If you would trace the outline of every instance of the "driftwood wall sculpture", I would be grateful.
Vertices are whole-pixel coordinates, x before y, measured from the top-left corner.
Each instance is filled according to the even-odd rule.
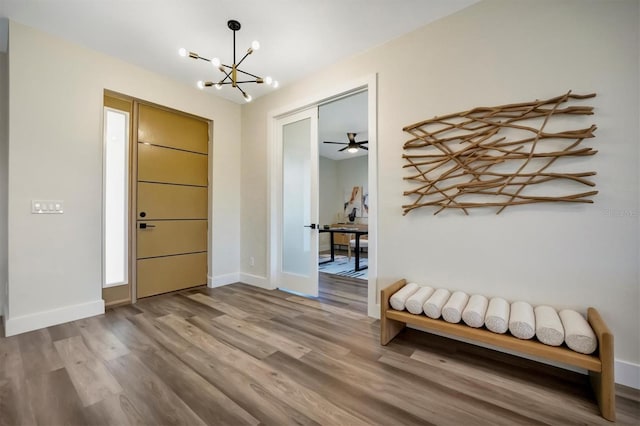
[[[568,106],[563,104],[594,97],[596,94],[580,95],[569,93],[546,100],[489,107],[480,107],[423,121],[403,128],[413,137],[404,144],[406,164],[402,167],[412,170],[412,174],[403,178],[415,184],[413,189],[404,192],[413,202],[402,206],[405,214],[414,209],[429,206],[436,208],[434,215],[448,208],[460,209],[467,215],[469,209],[480,207],[496,207],[498,215],[508,206],[547,202],[591,203],[596,191],[576,192],[576,186],[596,186],[588,178],[597,172],[562,172],[551,166],[559,160],[594,155],[597,151],[580,145],[584,139],[594,137],[595,126],[574,130],[551,129],[558,126],[575,125],[576,116],[593,114],[593,107],[581,105]]]

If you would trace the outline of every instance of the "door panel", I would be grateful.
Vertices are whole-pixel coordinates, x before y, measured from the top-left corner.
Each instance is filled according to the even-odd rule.
[[[207,204],[208,196],[206,187],[197,187],[138,182],[138,197],[137,214],[138,220],[144,221],[158,219],[207,219],[208,213]],[[139,216],[141,212],[145,213],[144,217]]]
[[[195,254],[189,254],[165,257],[145,259],[139,259],[137,262],[137,270],[138,276],[137,285],[138,297],[145,297],[168,292],[205,284],[207,283],[207,253],[197,253]]]
[[[208,216],[208,122],[179,113],[140,104],[138,111],[137,178],[137,203],[136,212],[137,298],[145,297],[195,286],[207,284],[208,258],[207,252],[208,240],[207,220]]]
[[[139,110],[138,135],[138,141],[158,145],[170,147],[207,154],[208,152],[208,125],[205,121],[192,118],[185,115],[145,105],[140,105]]]
[[[208,162],[208,157],[206,155],[141,143],[138,143],[138,150],[139,159],[138,166],[138,180],[141,181],[171,183],[188,185],[207,186]]]
[[[137,235],[137,255],[138,259],[186,253],[207,252],[207,220],[182,220],[180,221],[157,221],[141,222],[154,226],[141,229],[138,226]]]
[[[312,224],[318,224],[318,171],[317,130],[317,108],[312,108],[288,117],[278,120],[278,137],[281,148],[281,187],[280,256],[278,280],[279,288],[318,297],[318,230]]]

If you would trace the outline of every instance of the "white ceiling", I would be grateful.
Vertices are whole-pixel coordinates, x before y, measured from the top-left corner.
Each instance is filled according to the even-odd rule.
[[[222,74],[206,63],[179,57],[177,53],[180,46],[206,57],[219,57],[224,64],[232,62],[232,31],[227,28],[227,20],[236,18],[243,26],[237,34],[237,56],[243,55],[253,39],[260,40],[261,49],[248,57],[242,67],[247,71],[262,76],[270,75],[279,81],[282,87],[342,59],[377,46],[472,4],[478,0],[186,0],[0,0],[0,52],[7,48],[7,18],[124,60],[191,85],[200,80],[217,80]],[[244,102],[239,92],[228,86],[219,91],[210,88],[213,94],[238,102]],[[273,89],[265,85],[247,85],[246,89],[255,99]]]

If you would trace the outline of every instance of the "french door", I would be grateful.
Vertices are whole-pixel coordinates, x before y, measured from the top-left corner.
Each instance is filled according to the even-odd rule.
[[[277,139],[279,147],[280,171],[279,187],[281,196],[279,206],[279,256],[277,282],[278,288],[317,297],[318,295],[318,185],[317,106],[277,120]]]

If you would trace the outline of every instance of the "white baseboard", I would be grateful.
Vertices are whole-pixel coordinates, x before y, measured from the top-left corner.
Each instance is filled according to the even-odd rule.
[[[7,337],[18,334],[80,319],[98,315],[104,314],[105,310],[104,300],[100,299],[95,301],[85,303],[27,315],[15,317],[10,317],[5,319],[5,333]]]
[[[376,319],[380,319],[380,305],[378,304],[368,305],[368,316]]]
[[[232,273],[228,274],[220,275],[214,277],[208,276],[208,287],[211,288],[219,287],[235,283],[240,281],[239,273]]]
[[[6,334],[6,326],[7,318],[9,314],[8,304],[8,300],[5,298],[4,300],[0,300],[0,305],[2,305],[2,324],[4,328],[5,332],[5,336]]]
[[[640,365],[638,364],[616,359],[614,369],[615,367],[615,382],[622,385],[637,389],[640,389]]]
[[[240,277],[239,281],[243,283],[247,284],[261,288],[271,290],[275,288],[270,285],[268,278],[264,277],[245,273],[240,273]]]

